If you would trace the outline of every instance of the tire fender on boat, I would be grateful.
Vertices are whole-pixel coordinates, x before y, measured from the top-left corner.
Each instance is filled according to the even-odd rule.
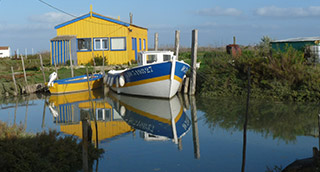
[[[120,87],[123,87],[125,84],[125,79],[123,75],[122,74],[119,78],[119,83]]]

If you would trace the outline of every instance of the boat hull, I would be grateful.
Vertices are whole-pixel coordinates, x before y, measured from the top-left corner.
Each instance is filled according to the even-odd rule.
[[[48,88],[51,94],[62,94],[78,92],[84,91],[88,91],[88,83],[86,75],[81,75],[83,76],[78,76],[76,77],[58,80],[57,80],[53,82],[53,86],[49,86],[49,88]],[[94,89],[99,88],[103,85],[103,75],[99,74],[94,74],[93,78],[89,76],[90,79],[89,80],[90,89]]]
[[[119,72],[108,72],[107,82],[113,91],[118,93],[122,93],[134,95],[148,96],[166,98],[170,98],[174,96],[177,92],[181,83],[182,83],[184,77],[189,68],[189,65],[183,62],[177,61],[173,62],[169,61],[167,62],[159,63],[142,66],[137,67]],[[121,76],[124,81],[124,85],[121,85],[119,80]]]

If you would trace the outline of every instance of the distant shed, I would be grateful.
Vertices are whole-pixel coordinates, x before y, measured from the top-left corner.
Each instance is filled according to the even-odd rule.
[[[302,51],[304,51],[304,49],[306,46],[317,45],[319,45],[315,42],[320,40],[320,37],[303,37],[299,38],[293,38],[282,40],[270,41],[272,49],[277,50],[279,50],[284,51],[288,45],[290,48],[290,46],[297,50]]]
[[[148,29],[138,26],[132,24],[132,16],[130,16],[130,23],[128,23],[112,18],[90,11],[91,12],[56,26],[57,36],[50,41],[51,57],[51,64],[54,64],[54,59],[59,64],[65,64],[69,59],[70,50],[75,64],[86,64],[92,61],[93,57],[102,56],[102,55],[106,56],[109,64],[119,64],[128,63],[129,61],[137,59],[137,53],[141,51],[147,51],[148,44],[147,33]]]
[[[10,57],[10,47],[8,46],[1,46],[0,49],[0,58],[9,57]]]

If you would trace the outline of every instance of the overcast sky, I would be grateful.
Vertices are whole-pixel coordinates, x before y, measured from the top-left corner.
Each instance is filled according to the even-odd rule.
[[[226,1],[222,0],[163,0],[159,1],[147,0],[120,0],[116,1],[96,0],[42,0],[67,13],[63,13],[48,6],[38,0],[0,0],[0,46],[9,46],[13,49],[19,49],[24,51],[26,47],[31,54],[31,47],[35,52],[49,50],[49,40],[57,35],[54,26],[74,18],[68,14],[79,16],[88,13],[92,3],[94,12],[107,16],[116,18],[119,16],[122,21],[129,22],[129,12],[133,13],[133,23],[139,26],[148,28],[149,39],[149,47],[153,47],[154,33],[159,32],[159,42],[160,46],[170,46],[174,45],[174,36],[175,30],[180,30],[181,34],[181,46],[190,47],[191,43],[191,31],[198,28],[199,34],[199,46],[223,46],[232,42],[234,36],[236,36],[238,44],[245,45],[253,45],[259,43],[262,36],[266,35],[274,39],[283,39],[299,37],[303,37],[320,36],[320,27],[319,23],[320,11],[320,0],[264,0],[230,0]]]

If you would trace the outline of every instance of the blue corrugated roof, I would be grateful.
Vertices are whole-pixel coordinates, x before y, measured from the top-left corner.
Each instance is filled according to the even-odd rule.
[[[131,25],[130,24],[114,19],[104,16],[101,15],[96,13],[92,13],[92,17],[94,17],[104,20],[119,24],[127,27]],[[73,23],[84,19],[90,17],[90,13],[84,15],[71,20],[56,26],[55,25],[55,29],[57,29]]]

